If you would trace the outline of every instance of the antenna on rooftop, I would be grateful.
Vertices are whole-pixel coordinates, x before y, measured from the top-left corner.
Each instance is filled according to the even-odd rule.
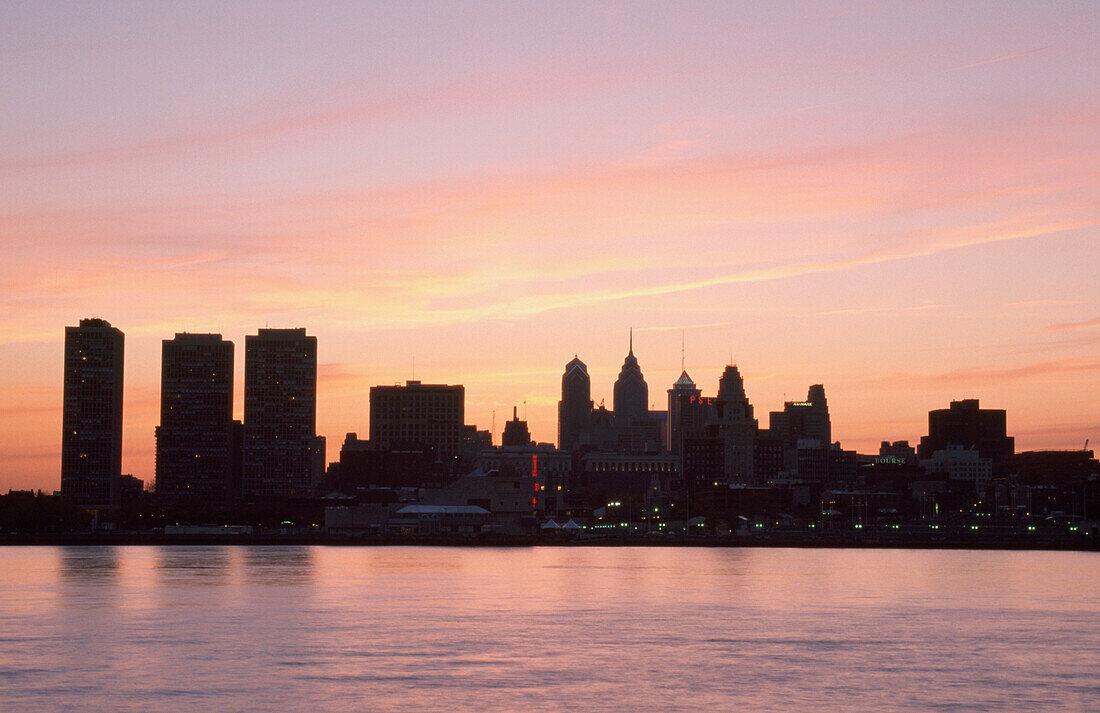
[[[682,330],[681,351],[681,366],[682,372],[686,371],[685,362],[685,336],[686,330]]]

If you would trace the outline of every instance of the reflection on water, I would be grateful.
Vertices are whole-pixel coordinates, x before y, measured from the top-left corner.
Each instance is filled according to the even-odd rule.
[[[271,710],[378,711],[895,710],[1100,710],[1100,556],[1092,553],[631,548],[530,548],[514,549],[227,547],[129,547],[121,548],[0,548],[0,711],[109,709],[120,711]]]
[[[119,548],[99,546],[61,546],[56,549],[58,560],[58,570],[61,577],[75,582],[100,581],[116,577],[119,569]]]
[[[152,547],[155,559],[154,565],[160,584],[165,587],[180,586],[195,586],[200,583],[206,586],[216,586],[230,583],[233,572],[233,561],[232,548],[211,546],[199,547]]]
[[[240,558],[242,573],[251,583],[273,585],[301,584],[309,581],[313,574],[314,548],[302,547],[243,547],[234,549]]]

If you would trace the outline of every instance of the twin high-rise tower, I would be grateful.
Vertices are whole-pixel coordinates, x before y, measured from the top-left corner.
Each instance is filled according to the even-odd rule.
[[[181,334],[163,342],[161,424],[157,431],[157,491],[169,497],[191,497],[212,505],[242,498],[295,497],[311,495],[324,459],[322,442],[316,437],[316,340],[303,329],[260,329],[257,335],[246,336],[244,427],[232,419],[233,344],[217,334]]]

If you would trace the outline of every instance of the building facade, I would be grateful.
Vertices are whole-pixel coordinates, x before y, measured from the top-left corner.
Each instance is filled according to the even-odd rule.
[[[702,396],[701,392],[685,370],[668,391],[667,432],[668,451],[676,455],[682,455],[686,439],[699,437],[714,408],[714,399]]]
[[[66,327],[64,355],[64,387],[61,480],[61,493],[63,498],[79,507],[91,509],[113,509],[119,506],[122,447],[124,334],[104,319],[81,319],[78,326]]]
[[[950,408],[930,411],[928,417],[928,436],[922,437],[917,453],[922,460],[932,458],[935,451],[944,450],[951,446],[960,446],[966,449],[977,449],[983,458],[988,458],[997,463],[1011,457],[1014,452],[1014,439],[1007,436],[1006,411],[1002,409],[981,409],[977,398],[950,402]]]
[[[586,365],[575,356],[566,366],[562,379],[561,396],[558,407],[558,445],[562,450],[571,451],[577,446],[583,434],[589,430],[593,408],[591,393],[591,384]]]
[[[236,460],[233,445],[233,381],[234,345],[217,334],[176,334],[174,339],[162,341],[162,368],[160,424],[156,431],[156,490],[160,494],[172,497],[193,497],[209,503],[225,503],[231,498]]]
[[[432,447],[441,461],[445,473],[452,474],[458,471],[458,459],[462,448],[464,425],[464,387],[460,385],[426,384],[411,379],[405,385],[375,386],[370,388],[370,407],[369,440],[379,448],[392,448],[400,444],[412,444]]]
[[[243,492],[246,497],[256,498],[309,496],[322,473],[317,472],[318,459],[316,451],[322,442],[316,437],[317,337],[308,336],[304,328],[291,329],[260,329],[257,335],[246,335],[244,424],[243,433]]]
[[[614,386],[613,395],[613,409],[616,422],[622,424],[627,424],[634,420],[647,417],[649,413],[648,396],[648,387],[632,349],[632,332],[629,350]]]
[[[715,406],[716,412],[715,419],[708,428],[711,434],[721,439],[723,445],[725,482],[729,484],[758,484],[754,474],[755,442],[758,432],[758,423],[753,416],[753,408],[746,396],[743,380],[736,365],[728,365],[721,376]]]

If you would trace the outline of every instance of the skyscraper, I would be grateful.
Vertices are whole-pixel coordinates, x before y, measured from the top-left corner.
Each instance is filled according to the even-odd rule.
[[[217,334],[176,334],[174,339],[162,341],[162,369],[160,426],[156,429],[156,488],[158,493],[169,496],[193,496],[209,503],[223,503],[231,496],[230,487],[233,473],[232,418],[233,362],[234,345]]]
[[[673,454],[682,455],[684,439],[700,436],[707,419],[712,399],[703,399],[701,392],[685,370],[668,391],[668,414],[667,419],[668,439],[668,448]]]
[[[124,334],[103,319],[81,319],[77,327],[66,327],[65,338],[61,492],[64,498],[80,507],[92,509],[118,508],[120,496],[122,434]]]
[[[632,332],[631,330],[629,351],[614,386],[613,401],[613,408],[616,421],[623,424],[629,423],[632,419],[636,419],[648,416],[649,409],[648,394],[648,387],[632,349]]]
[[[561,450],[570,451],[575,448],[582,434],[589,428],[593,406],[590,379],[585,364],[575,355],[574,359],[567,364],[562,379],[561,399],[558,406],[558,443]]]
[[[304,328],[291,329],[259,329],[257,335],[246,336],[244,432],[243,445],[243,490],[247,497],[296,497],[309,495],[318,479],[316,451],[320,442],[316,435],[317,337],[307,336]]]
[[[831,424],[823,385],[817,384],[809,387],[807,399],[803,401],[785,401],[783,411],[771,412],[769,418],[769,427],[775,436],[783,439],[786,448],[795,448],[799,440],[811,439],[819,441],[823,446],[831,443]]]
[[[724,456],[724,473],[727,483],[751,484],[756,482],[754,470],[754,449],[759,426],[753,415],[753,408],[747,399],[742,378],[736,365],[728,365],[720,379],[718,393],[715,403],[716,409],[716,419],[714,423],[718,436],[722,439]]]
[[[406,444],[432,447],[443,464],[446,474],[454,474],[457,469],[464,427],[464,387],[460,385],[424,384],[417,380],[408,380],[405,386],[395,385],[373,386],[370,390],[370,417],[369,426],[370,440],[377,448],[392,449]]]

